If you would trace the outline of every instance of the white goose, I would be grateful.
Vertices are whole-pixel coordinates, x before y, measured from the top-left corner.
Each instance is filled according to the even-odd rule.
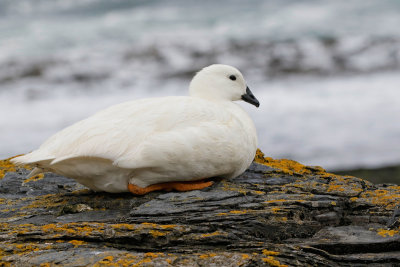
[[[203,69],[195,75],[190,84],[190,96],[176,96],[138,100],[112,106],[66,128],[52,136],[36,150],[28,154],[12,159],[15,164],[30,164],[37,167],[28,175],[32,176],[42,172],[52,172],[72,178],[95,191],[118,192],[130,192],[141,195],[156,190],[174,190],[183,191],[201,189],[209,186],[213,183],[204,179],[218,176],[228,178],[236,177],[245,171],[251,163],[255,155],[257,147],[257,134],[253,122],[246,112],[233,101],[243,100],[258,107],[259,103],[247,86],[242,75],[236,68],[225,65],[215,64]]]

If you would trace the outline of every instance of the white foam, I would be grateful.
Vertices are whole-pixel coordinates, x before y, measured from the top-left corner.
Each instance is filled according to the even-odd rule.
[[[249,109],[255,119],[259,132],[260,146],[267,155],[280,158],[291,158],[307,164],[323,166],[332,169],[338,168],[342,169],[359,166],[377,166],[391,164],[397,164],[400,160],[400,125],[399,121],[400,107],[400,94],[398,87],[400,80],[398,73],[380,73],[382,74],[365,75],[332,79],[328,78],[316,79],[298,78],[255,85],[253,91],[260,99],[261,104],[260,111]]]

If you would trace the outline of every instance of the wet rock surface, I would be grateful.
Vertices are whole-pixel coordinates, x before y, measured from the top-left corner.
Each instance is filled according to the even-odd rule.
[[[8,161],[1,161],[0,173],[5,175],[0,181],[0,266],[50,266],[59,264],[65,266],[125,266],[304,266],[310,265],[327,266],[392,266],[400,263],[400,251],[399,218],[400,186],[388,184],[376,185],[355,177],[342,176],[326,173],[322,168],[305,166],[293,161],[265,158],[258,152],[255,161],[243,175],[231,180],[217,180],[212,187],[200,191],[182,192],[155,192],[139,197],[128,194],[113,194],[92,192],[73,180],[50,173],[26,179],[27,170],[10,165]]]

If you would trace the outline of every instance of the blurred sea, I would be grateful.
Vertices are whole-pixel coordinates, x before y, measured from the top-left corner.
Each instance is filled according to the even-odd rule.
[[[180,0],[160,1],[92,0],[1,0],[0,5],[0,157],[4,158],[33,150],[51,135],[66,126],[112,104],[144,97],[185,94],[192,75],[201,68],[213,63],[233,64],[244,73],[249,86],[262,104],[259,109],[243,104],[255,121],[262,151],[275,158],[290,158],[310,165],[320,165],[329,169],[382,166],[400,163],[400,0],[356,0],[334,1],[296,0],[233,0],[209,1]]]

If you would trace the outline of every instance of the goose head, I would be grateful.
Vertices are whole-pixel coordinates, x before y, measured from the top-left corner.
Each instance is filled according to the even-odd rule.
[[[259,108],[259,102],[252,93],[248,87],[240,71],[237,69],[231,66],[219,64],[215,64],[204,68],[195,75],[190,84],[189,90],[189,94],[194,97],[198,97],[213,100],[222,100],[233,101],[242,100],[251,104]]]

